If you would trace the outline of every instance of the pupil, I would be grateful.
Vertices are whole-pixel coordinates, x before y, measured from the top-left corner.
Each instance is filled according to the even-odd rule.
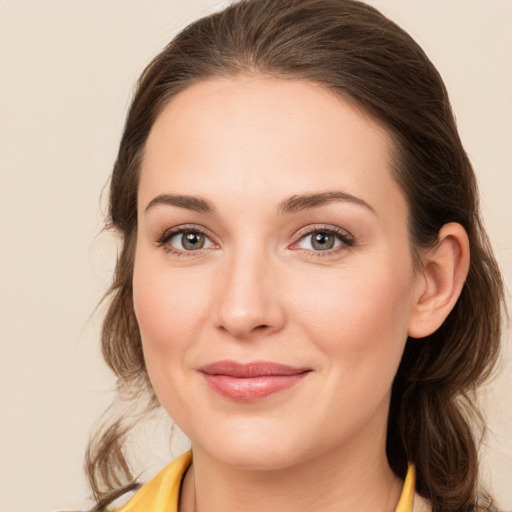
[[[331,249],[334,245],[334,238],[331,234],[319,232],[315,235],[314,235],[312,244],[315,249],[326,250]]]
[[[201,249],[204,244],[204,237],[201,233],[189,232],[184,234],[182,240],[183,247],[188,250]]]

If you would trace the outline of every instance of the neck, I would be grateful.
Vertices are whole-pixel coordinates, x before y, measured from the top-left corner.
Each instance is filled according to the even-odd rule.
[[[324,512],[338,512],[342,511],[361,512],[371,510],[375,512],[394,512],[403,484],[392,472],[388,465],[385,453],[385,434],[379,441],[379,450],[375,452],[376,446],[364,446],[348,449],[341,447],[329,450],[314,458],[305,460],[285,469],[258,471],[235,468],[219,462],[200,449],[194,448],[194,461],[184,480],[179,512],[238,512],[242,510],[246,512],[306,512],[317,510]],[[374,455],[380,453],[379,458]]]

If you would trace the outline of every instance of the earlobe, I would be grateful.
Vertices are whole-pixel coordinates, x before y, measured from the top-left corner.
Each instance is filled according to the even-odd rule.
[[[459,223],[448,223],[440,230],[436,246],[425,253],[422,258],[423,264],[422,274],[419,278],[417,291],[410,318],[408,335],[415,338],[421,338],[429,335],[439,328],[453,308],[459,297],[465,282],[469,269],[470,257],[469,240],[465,230]]]

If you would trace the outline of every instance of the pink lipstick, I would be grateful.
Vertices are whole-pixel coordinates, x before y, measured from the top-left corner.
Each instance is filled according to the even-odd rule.
[[[301,368],[270,362],[260,361],[243,364],[226,360],[208,364],[198,369],[203,375],[209,386],[215,391],[229,398],[242,401],[253,401],[261,399],[275,393],[292,387],[304,378],[311,370],[307,368]]]

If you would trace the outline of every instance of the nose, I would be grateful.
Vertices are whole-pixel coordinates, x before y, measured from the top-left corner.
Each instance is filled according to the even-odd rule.
[[[285,314],[279,286],[278,272],[263,254],[258,255],[250,251],[240,252],[225,262],[224,272],[219,272],[218,278],[219,284],[216,305],[215,319],[217,328],[227,332],[239,339],[247,339],[257,335],[272,334],[281,330],[285,323]]]

